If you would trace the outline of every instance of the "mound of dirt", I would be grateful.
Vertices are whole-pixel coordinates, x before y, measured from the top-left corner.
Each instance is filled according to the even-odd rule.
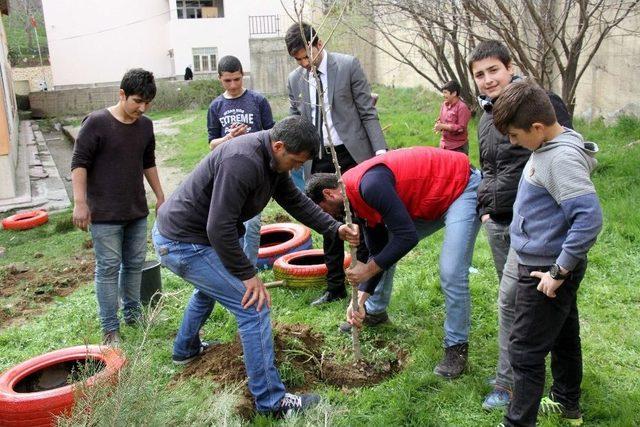
[[[262,224],[267,224],[284,223],[293,222],[292,217],[285,213],[280,211],[273,214],[263,214],[262,220]]]
[[[41,312],[46,305],[56,296],[66,296],[73,292],[77,287],[92,280],[94,269],[94,261],[92,255],[82,256],[76,256],[74,260],[64,264],[53,267],[49,266],[39,268],[13,264],[5,266],[0,275],[3,279],[0,288],[0,298],[3,302],[3,306],[0,306],[0,327],[6,326],[32,314]]]
[[[406,352],[389,343],[379,342],[377,347],[385,347],[395,352],[395,359],[375,362],[363,360],[359,364],[339,362],[335,354],[331,354],[323,350],[324,338],[322,334],[312,331],[308,325],[300,324],[284,324],[276,323],[273,328],[276,359],[276,365],[282,372],[282,365],[290,366],[298,375],[304,376],[304,382],[300,378],[292,384],[286,376],[282,375],[288,391],[302,391],[311,389],[315,384],[323,383],[344,388],[349,388],[374,385],[396,374],[403,368],[406,358]],[[176,381],[195,376],[201,378],[209,378],[224,384],[246,382],[246,373],[242,357],[242,346],[238,335],[233,342],[214,345],[207,350],[202,356],[187,367],[176,377]],[[238,410],[240,414],[246,417],[250,416],[252,409],[252,398],[246,386],[244,392],[245,398]]]

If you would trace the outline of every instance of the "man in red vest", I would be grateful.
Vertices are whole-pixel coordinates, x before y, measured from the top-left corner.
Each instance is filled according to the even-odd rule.
[[[357,327],[382,323],[388,320],[386,310],[390,300],[395,264],[425,237],[444,227],[445,233],[439,264],[441,287],[445,295],[446,317],[444,327],[444,356],[433,372],[446,378],[456,378],[463,372],[467,361],[470,320],[470,300],[468,277],[476,237],[480,224],[476,214],[477,189],[481,180],[480,173],[470,166],[468,157],[461,153],[429,147],[415,147],[396,150],[370,159],[347,171],[343,176],[347,196],[355,216],[364,222],[364,234],[371,256],[366,263],[358,262],[354,268],[347,270],[347,277],[351,283],[359,283],[359,310],[353,313],[350,306],[347,311],[347,323]],[[307,195],[325,211],[333,216],[342,216],[344,211],[343,198],[334,174],[316,174],[307,182]]]

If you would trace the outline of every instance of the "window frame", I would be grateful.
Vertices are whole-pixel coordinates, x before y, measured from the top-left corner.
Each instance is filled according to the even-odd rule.
[[[201,47],[199,48],[192,48],[191,55],[192,53],[193,69],[194,74],[208,74],[217,72],[218,47]],[[207,69],[204,69],[203,66],[206,61]],[[203,62],[203,57],[205,59]]]
[[[175,0],[175,3],[178,19],[215,19],[224,18],[224,0]],[[208,7],[216,8],[218,13],[218,17],[209,17],[203,18],[202,9]]]

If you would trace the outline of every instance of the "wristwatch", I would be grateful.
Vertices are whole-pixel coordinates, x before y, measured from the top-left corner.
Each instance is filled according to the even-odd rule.
[[[559,265],[555,263],[550,267],[549,271],[551,278],[555,280],[564,280],[568,277],[570,273],[564,274],[561,273],[561,269]]]

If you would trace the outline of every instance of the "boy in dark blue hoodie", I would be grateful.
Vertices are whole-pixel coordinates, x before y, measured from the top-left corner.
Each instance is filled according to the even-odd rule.
[[[579,406],[582,362],[577,303],[577,291],[586,271],[588,253],[602,227],[602,215],[598,199],[590,175],[596,165],[594,155],[598,150],[594,143],[585,142],[579,134],[560,125],[545,91],[534,83],[526,81],[511,84],[501,95],[493,108],[494,122],[497,129],[508,136],[511,143],[531,150],[532,154],[524,168],[513,209],[513,218],[510,228],[511,247],[518,255],[518,284],[516,294],[515,318],[510,337],[509,352],[514,375],[513,396],[503,423],[510,426],[535,426],[539,407],[545,412],[558,412],[573,425],[582,425],[582,417]],[[543,394],[545,374],[545,356],[550,353],[554,380],[547,398],[540,400]]]

